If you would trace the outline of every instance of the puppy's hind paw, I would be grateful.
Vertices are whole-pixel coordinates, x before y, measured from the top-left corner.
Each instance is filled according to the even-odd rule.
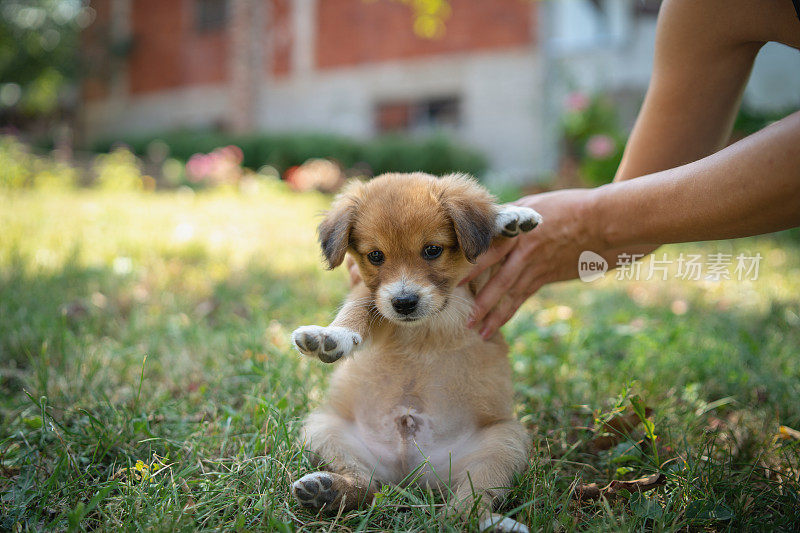
[[[362,342],[361,336],[357,333],[346,328],[338,327],[324,327],[312,325],[299,327],[292,334],[292,340],[297,349],[305,355],[318,358],[325,363],[331,363],[350,354],[356,346]]]
[[[302,506],[315,510],[320,510],[327,506],[329,510],[332,505],[336,502],[339,493],[333,486],[333,480],[330,474],[323,472],[314,472],[304,476],[292,484],[292,492],[295,498]]]
[[[542,216],[536,211],[530,208],[510,205],[506,205],[499,208],[496,217],[496,232],[506,237],[513,237],[517,235],[521,232],[527,232],[533,230],[542,220]]]
[[[481,521],[479,525],[480,531],[486,532],[509,533],[528,533],[529,529],[525,525],[510,518],[495,514],[492,514]]]

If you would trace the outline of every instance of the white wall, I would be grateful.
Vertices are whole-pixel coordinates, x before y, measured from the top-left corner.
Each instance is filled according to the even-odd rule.
[[[168,91],[162,91],[132,98],[126,97],[114,98],[100,102],[90,102],[85,105],[83,116],[88,135],[91,139],[104,138],[113,135],[159,132],[184,128],[198,128],[214,126],[222,121],[229,111],[228,86],[199,86],[190,88]]]
[[[335,131],[339,133],[364,138],[375,135],[374,112],[378,102],[422,99],[457,95],[461,100],[462,123],[454,133],[457,138],[484,151],[490,159],[493,169],[507,179],[522,179],[542,171],[540,148],[542,144],[537,134],[542,105],[540,60],[534,50],[522,50],[499,53],[464,55],[341,68],[275,81],[266,85],[261,99],[259,125],[272,130]]]
[[[792,109],[800,109],[800,51],[777,43],[768,43],[761,50],[756,60],[744,97],[744,103],[757,109],[762,109],[772,111],[786,111]],[[800,21],[797,29],[800,33]]]

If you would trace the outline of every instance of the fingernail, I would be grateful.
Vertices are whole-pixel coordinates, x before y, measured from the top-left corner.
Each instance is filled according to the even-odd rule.
[[[484,340],[488,340],[489,336],[489,330],[488,326],[483,328],[482,328],[479,334]]]
[[[474,318],[469,318],[466,323],[466,327],[469,329],[470,329],[475,325],[475,321]]]

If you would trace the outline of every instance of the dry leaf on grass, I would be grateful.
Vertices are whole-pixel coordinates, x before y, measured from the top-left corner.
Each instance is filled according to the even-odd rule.
[[[574,497],[579,500],[598,500],[601,496],[611,500],[615,499],[620,491],[624,490],[630,493],[639,492],[645,492],[662,485],[666,483],[666,476],[662,473],[657,473],[650,476],[630,481],[622,481],[614,480],[606,486],[600,489],[596,483],[578,485],[575,490]]]
[[[800,431],[790,428],[791,427],[781,425],[779,428],[778,437],[783,440],[800,440]]]

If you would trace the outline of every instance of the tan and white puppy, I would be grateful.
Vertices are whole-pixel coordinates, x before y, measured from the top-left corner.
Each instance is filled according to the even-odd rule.
[[[305,507],[334,513],[368,504],[383,483],[400,484],[412,480],[449,493],[451,510],[466,511],[476,502],[483,526],[506,531],[528,531],[521,523],[491,513],[492,504],[505,494],[514,476],[527,465],[528,438],[512,411],[512,387],[507,345],[499,333],[486,341],[465,326],[475,295],[490,273],[465,286],[458,286],[477,257],[488,249],[493,238],[513,237],[521,231],[530,231],[542,220],[538,213],[528,208],[496,205],[492,196],[472,179],[459,174],[437,178],[423,173],[382,175],[368,182],[353,182],[339,195],[318,230],[322,249],[330,269],[340,265],[348,252],[358,265],[361,278],[330,326],[301,326],[291,336],[299,352],[329,363],[341,360],[331,378],[327,401],[307,417],[301,434],[306,448],[324,471],[313,472],[293,483],[294,498]]]

